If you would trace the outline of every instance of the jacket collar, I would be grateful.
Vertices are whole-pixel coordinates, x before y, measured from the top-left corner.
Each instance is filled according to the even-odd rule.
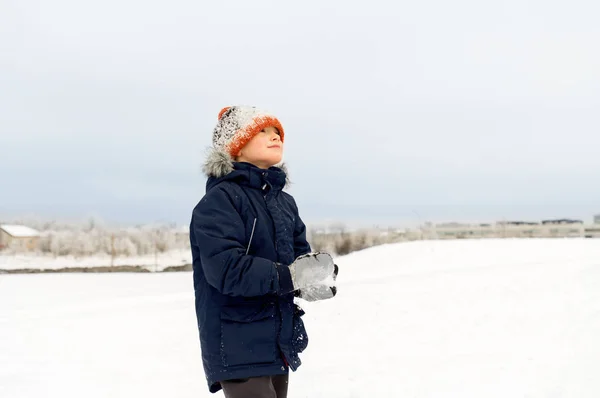
[[[207,190],[218,184],[219,182],[227,180],[234,181],[244,185],[259,189],[264,189],[266,184],[271,190],[283,190],[289,183],[287,176],[287,169],[284,163],[277,167],[271,167],[268,169],[262,169],[252,164],[244,162],[235,162],[227,152],[218,151],[213,148],[208,155],[205,163],[203,169],[208,178],[207,185]]]
[[[235,171],[243,172],[246,178],[242,183],[253,188],[264,189],[268,186],[271,190],[282,190],[286,184],[286,174],[280,167],[271,167],[268,169],[262,169],[252,164],[244,162],[235,162],[233,163]]]

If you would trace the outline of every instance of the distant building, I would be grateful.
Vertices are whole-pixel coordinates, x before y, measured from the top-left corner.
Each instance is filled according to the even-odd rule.
[[[581,220],[567,219],[555,219],[551,220],[544,220],[543,219],[542,224],[546,225],[547,224],[583,224],[583,221]]]
[[[21,225],[0,224],[0,249],[2,249],[11,246],[23,250],[27,250],[31,251],[36,249],[38,246],[40,235],[38,231],[29,227]]]
[[[594,216],[594,224],[600,224],[600,214],[598,214]]]
[[[442,223],[436,224],[436,228],[453,228],[468,227],[471,225],[470,224],[455,222],[445,222],[447,223]]]
[[[501,221],[496,224],[500,225],[504,225],[521,226],[530,226],[539,225],[539,223],[538,222],[522,221]]]
[[[600,223],[596,224],[594,224],[589,226],[585,228],[584,233],[585,237],[588,238],[600,238]]]
[[[542,223],[523,221],[504,221],[498,222],[494,225],[486,224],[471,224],[473,225],[455,223],[445,224],[438,224],[435,228],[423,231],[426,239],[468,239],[491,238],[531,238],[574,237],[600,237],[600,227],[593,229],[587,228],[578,220],[573,220],[561,219],[559,220],[547,220]]]
[[[438,239],[468,239],[489,238],[495,235],[494,227],[489,224],[472,224],[450,223],[446,223],[444,224],[438,224],[432,231],[427,231],[431,237],[434,237]]]

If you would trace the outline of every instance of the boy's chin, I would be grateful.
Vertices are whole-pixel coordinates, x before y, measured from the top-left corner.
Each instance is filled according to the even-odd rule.
[[[276,158],[269,159],[270,168],[271,167],[280,164],[282,160],[282,157],[274,157]]]

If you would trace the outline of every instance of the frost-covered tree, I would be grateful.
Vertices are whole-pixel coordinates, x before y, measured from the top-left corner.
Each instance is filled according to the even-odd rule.
[[[64,222],[53,220],[39,220],[31,219],[11,220],[11,223],[26,225],[41,231],[39,247],[39,252],[60,256],[70,255],[77,256],[104,255],[125,256],[146,255],[162,253],[171,250],[186,250],[190,247],[188,230],[170,224],[130,226],[129,227],[109,226],[97,218],[92,218],[79,222]],[[12,251],[17,252],[25,250],[16,246]]]

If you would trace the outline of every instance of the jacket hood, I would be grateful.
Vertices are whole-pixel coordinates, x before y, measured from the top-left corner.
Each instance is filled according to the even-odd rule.
[[[283,163],[277,167],[273,166],[266,170],[245,162],[235,162],[228,153],[211,148],[209,153],[203,166],[203,172],[208,178],[206,185],[206,192],[223,181],[234,181],[238,183],[260,189],[267,183],[274,189],[282,189],[290,184],[287,174],[287,166]]]

